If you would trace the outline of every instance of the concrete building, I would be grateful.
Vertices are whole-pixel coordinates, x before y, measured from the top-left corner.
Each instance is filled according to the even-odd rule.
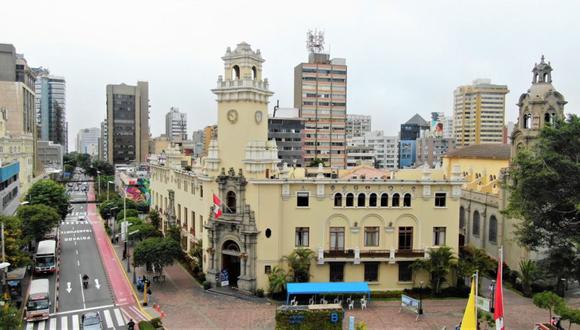
[[[0,44],[0,109],[5,117],[5,141],[11,140],[19,143],[16,149],[10,149],[19,160],[19,176],[20,190],[26,192],[33,182],[35,177],[41,174],[41,167],[37,160],[36,153],[36,135],[35,100],[35,80],[34,75],[23,56],[17,53],[13,45],[9,44]]]
[[[431,130],[430,135],[434,137],[449,139],[451,138],[455,138],[453,131],[453,118],[446,116],[444,112],[431,112],[430,132]]]
[[[207,156],[208,154],[210,143],[212,139],[217,138],[218,131],[217,126],[218,125],[209,125],[211,126],[206,126],[203,131],[204,133],[204,155]]]
[[[99,153],[99,140],[101,133],[100,129],[96,127],[92,128],[86,128],[82,129],[77,133],[76,142],[76,151],[79,153],[89,154],[93,157],[97,157]]]
[[[159,136],[154,138],[149,141],[149,154],[152,155],[159,155],[166,150],[171,146],[171,142],[168,137],[164,134],[162,134]]]
[[[347,139],[354,137],[360,137],[366,134],[371,132],[371,116],[367,115],[347,114],[346,135]]]
[[[114,164],[119,164],[142,163],[146,161],[148,155],[149,143],[149,107],[148,82],[139,81],[136,86],[132,86],[124,84],[116,85],[107,85],[107,153],[107,162]]]
[[[448,152],[455,150],[456,146],[455,138],[449,138],[429,136],[425,136],[416,140],[416,157],[415,166],[426,165],[430,167],[438,167],[442,165],[442,157]]]
[[[376,157],[374,148],[370,146],[362,145],[347,145],[347,168],[352,168],[363,165],[371,167],[376,167]]]
[[[225,72],[218,79],[218,87],[212,91],[217,95],[217,111],[219,134],[211,140],[208,156],[195,163],[191,171],[184,170],[179,155],[168,154],[165,164],[151,164],[151,185],[152,207],[160,212],[164,231],[173,224],[181,228],[182,246],[187,251],[198,240],[202,241],[203,269],[212,285],[224,270],[228,272],[228,284],[245,291],[268,290],[268,276],[275,267],[287,268],[282,258],[298,248],[307,248],[313,251],[316,258],[310,269],[310,282],[368,281],[372,290],[400,290],[416,286],[419,281],[427,281],[429,274],[421,271],[414,273],[410,266],[416,259],[425,258],[429,248],[447,245],[457,254],[458,248],[458,213],[461,190],[460,171],[454,171],[446,179],[443,170],[415,169],[393,172],[362,166],[341,171],[328,168],[278,168],[277,145],[268,139],[266,115],[271,93],[262,74],[262,55],[243,42],[234,50],[228,49],[223,57]],[[222,215],[216,218],[214,199],[220,198]]]
[[[276,117],[270,117],[268,121],[268,139],[276,141],[278,152],[278,157],[280,160],[279,166],[282,167],[285,162],[289,166],[293,166],[304,167],[304,161],[302,147],[303,142],[304,120],[300,118],[298,109],[292,108],[280,108],[276,110]]]
[[[32,151],[24,149],[30,146],[31,136],[12,137],[6,134],[6,111],[1,109],[0,114],[0,201],[0,214],[5,215],[13,215],[19,204],[19,199],[21,190],[19,189],[20,183],[19,179],[20,173],[20,163],[29,160],[29,153]]]
[[[331,59],[329,54],[310,52],[308,63],[302,63],[295,67],[294,74],[294,107],[300,109],[300,117],[305,120],[305,128],[303,142],[304,163],[308,165],[315,159],[323,160],[325,166],[330,166],[334,168],[346,168],[346,140],[347,86],[347,68],[345,59],[337,58]]]
[[[506,85],[498,85],[492,84],[490,79],[475,79],[472,85],[459,86],[454,92],[454,122],[453,124],[454,132],[458,146],[464,146],[483,143],[502,143],[503,139],[503,130],[505,122],[505,96],[509,91]]]
[[[417,114],[405,123],[401,125],[400,135],[399,156],[399,168],[413,167],[415,165],[416,149],[416,140],[426,135],[430,128],[430,124],[418,114]]]
[[[64,148],[62,145],[53,143],[52,141],[37,141],[37,146],[38,158],[42,165],[43,165],[46,172],[50,172],[52,170],[63,170],[63,162]]]
[[[192,158],[196,159],[205,155],[204,152],[204,130],[197,130],[192,133],[192,142],[194,146],[194,148]]]
[[[166,129],[165,134],[171,142],[183,141],[188,140],[187,135],[187,117],[186,113],[181,113],[177,107],[171,107],[170,111],[166,114],[165,123]]]
[[[66,115],[66,82],[64,77],[51,75],[48,69],[40,67],[32,69],[36,77],[35,90],[36,94],[35,101],[36,114],[38,129],[38,136],[41,141],[51,141],[64,147],[65,152],[68,152],[68,137]]]
[[[371,131],[373,132],[365,133],[363,136],[350,138],[347,142],[349,146],[365,146],[372,147],[374,151],[375,163],[374,162],[375,167],[385,169],[398,169],[399,143],[399,136],[385,136],[383,131]]]
[[[101,122],[100,136],[98,141],[99,159],[103,161],[109,161],[108,152],[108,136],[107,123],[107,119],[105,119],[105,120]]]

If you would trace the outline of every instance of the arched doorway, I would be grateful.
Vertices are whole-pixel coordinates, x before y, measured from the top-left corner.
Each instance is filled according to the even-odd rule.
[[[222,246],[222,272],[225,270],[228,274],[229,285],[232,287],[237,287],[237,282],[240,275],[240,249],[238,244],[231,240],[227,240]]]

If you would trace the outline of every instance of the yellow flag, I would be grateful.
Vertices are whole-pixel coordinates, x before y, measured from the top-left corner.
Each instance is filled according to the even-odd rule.
[[[477,330],[477,321],[475,301],[476,300],[475,293],[475,280],[476,279],[472,278],[471,285],[471,289],[469,297],[464,314],[461,325],[461,330]]]

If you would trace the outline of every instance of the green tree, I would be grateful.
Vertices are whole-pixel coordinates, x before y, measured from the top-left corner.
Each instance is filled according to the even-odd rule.
[[[524,295],[528,297],[532,295],[532,289],[531,285],[536,280],[538,273],[537,264],[532,260],[521,260],[519,265],[520,271],[519,277],[520,277],[522,285]]]
[[[569,323],[569,329],[571,329],[573,323],[574,324],[580,325],[580,309],[575,309],[565,304],[561,304],[561,305],[556,306],[554,311],[560,316],[562,320],[567,320]]]
[[[283,258],[287,261],[290,270],[288,275],[292,278],[293,282],[308,282],[310,278],[310,269],[311,263],[314,259],[314,253],[311,249],[305,248],[299,248],[294,250],[291,254]]]
[[[22,205],[17,210],[17,217],[21,220],[22,226],[22,234],[29,240],[33,240],[37,242],[43,239],[43,237],[59,224],[61,218],[58,212],[54,208],[44,205]]]
[[[175,225],[171,226],[166,230],[166,237],[171,239],[179,243],[180,245],[181,239],[181,229],[177,226],[173,226]]]
[[[138,230],[138,232],[132,235],[131,238],[133,240],[143,240],[152,237],[162,237],[162,233],[152,225],[148,223],[144,223],[140,222],[142,223],[137,223],[129,227],[129,232],[134,232],[132,231]]]
[[[168,266],[173,264],[175,259],[182,255],[182,251],[179,243],[171,239],[154,237],[156,238],[148,238],[138,243],[133,251],[134,263],[137,266],[145,265],[149,270],[153,265],[157,272],[161,273],[164,267]]]
[[[156,210],[151,210],[149,214],[149,218],[152,225],[157,229],[159,229],[160,228],[161,220],[159,212]]]
[[[318,158],[313,158],[315,159],[312,159],[308,166],[311,167],[318,167],[320,163],[321,164],[324,166],[324,162],[323,160]]]
[[[430,274],[430,284],[434,294],[436,295],[440,293],[442,284],[446,282],[446,278],[454,264],[456,263],[456,259],[452,252],[451,248],[447,246],[443,246],[437,249],[432,248],[428,250],[429,255],[429,259],[417,259],[412,265],[413,270],[424,270]]]
[[[533,304],[542,309],[548,309],[549,313],[549,318],[551,321],[552,315],[552,311],[557,307],[564,304],[564,299],[560,297],[554,293],[550,291],[543,291],[545,292],[535,294],[533,297]]]
[[[22,222],[19,217],[11,216],[4,216],[0,215],[0,222],[4,224],[5,230],[4,234],[5,236],[5,253],[7,262],[9,262],[14,269],[20,267],[31,264],[30,256],[25,252],[23,250],[25,243],[22,232]]]
[[[48,205],[56,209],[62,219],[64,219],[68,213],[69,203],[69,197],[64,186],[50,179],[44,179],[37,182],[31,186],[26,195],[25,198],[31,205]]]
[[[20,329],[21,324],[21,320],[19,310],[11,305],[6,306],[8,307],[3,307],[0,311],[0,329]]]
[[[126,210],[126,217],[128,218],[137,217],[139,216],[139,212],[136,209],[128,208]],[[118,212],[116,216],[116,220],[120,221],[124,219],[125,215],[124,209],[121,207]]]
[[[277,266],[276,265],[268,276],[269,284],[269,292],[272,296],[274,298],[278,299],[283,296],[286,289],[286,285],[289,279],[289,276],[284,270]]]

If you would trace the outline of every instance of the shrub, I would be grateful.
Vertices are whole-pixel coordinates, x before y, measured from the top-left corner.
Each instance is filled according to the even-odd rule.
[[[206,277],[205,273],[204,273],[201,271],[197,273],[196,274],[195,276],[198,281],[202,283],[206,282]]]
[[[276,330],[298,329],[305,330],[327,330],[342,329],[344,315],[344,311],[342,308],[336,309],[329,309],[311,310],[306,306],[297,306],[298,308],[290,306],[280,306],[276,312]],[[336,319],[331,316],[336,313]],[[334,319],[336,322],[330,321]]]
[[[256,296],[262,298],[260,297],[264,297],[264,290],[262,289],[257,289],[255,293]]]
[[[138,326],[140,330],[155,330],[155,328],[150,322],[146,321],[143,320],[138,323]]]
[[[403,291],[372,291],[371,294],[371,298],[400,298],[403,293]]]
[[[207,281],[205,281],[202,283],[204,290],[207,290],[211,288],[211,283]]]
[[[153,327],[154,326],[155,328],[159,328],[163,326],[162,323],[161,319],[158,317],[156,318],[154,318],[149,321]]]

